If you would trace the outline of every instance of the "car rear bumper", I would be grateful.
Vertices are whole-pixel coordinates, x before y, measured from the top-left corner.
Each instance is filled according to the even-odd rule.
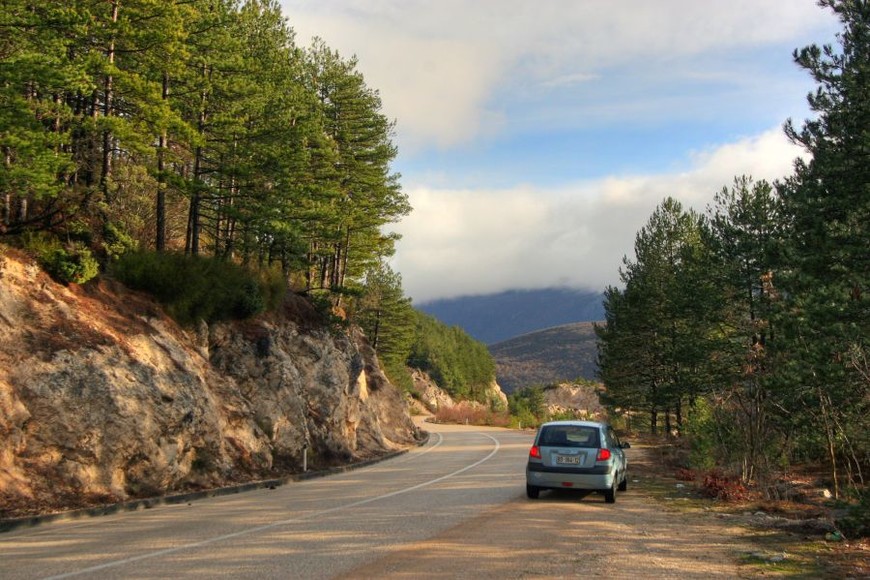
[[[543,488],[563,488],[601,491],[613,489],[616,472],[592,473],[581,473],[571,472],[563,468],[545,468],[541,470],[530,467],[526,471],[526,481],[528,485]]]

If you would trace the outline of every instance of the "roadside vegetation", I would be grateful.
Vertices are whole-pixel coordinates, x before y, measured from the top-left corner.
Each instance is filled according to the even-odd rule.
[[[870,166],[866,161],[870,138],[870,107],[866,98],[870,83],[870,3],[828,0],[819,3],[836,13],[843,26],[838,46],[811,46],[794,52],[794,61],[811,75],[819,87],[807,98],[815,117],[798,127],[790,120],[784,125],[787,136],[806,151],[806,158],[795,160],[793,175],[773,184],[742,176],[720,191],[703,214],[668,198],[662,202],[636,236],[634,258],[625,258],[620,272],[623,285],[606,290],[606,322],[598,327],[600,375],[606,386],[606,401],[628,428],[682,437],[688,446],[683,468],[695,473],[702,486],[721,499],[741,500],[748,496],[784,500],[796,499],[789,479],[800,465],[825,465],[824,480],[834,500],[849,508],[836,521],[841,532],[851,538],[870,535],[868,476],[870,472],[870,353],[866,339],[870,334],[870,266],[867,259],[870,242]]]

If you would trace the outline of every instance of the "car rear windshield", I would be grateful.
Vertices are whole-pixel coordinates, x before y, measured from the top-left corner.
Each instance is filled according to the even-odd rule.
[[[599,431],[596,427],[571,425],[554,425],[543,427],[541,431],[538,444],[542,446],[579,447],[599,447]]]

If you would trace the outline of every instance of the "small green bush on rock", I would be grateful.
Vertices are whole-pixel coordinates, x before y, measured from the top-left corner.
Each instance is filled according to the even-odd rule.
[[[99,275],[99,264],[89,249],[79,242],[71,242],[64,245],[56,238],[47,234],[40,234],[27,237],[24,241],[25,248],[34,255],[42,268],[55,280],[64,284],[74,283],[83,284]]]

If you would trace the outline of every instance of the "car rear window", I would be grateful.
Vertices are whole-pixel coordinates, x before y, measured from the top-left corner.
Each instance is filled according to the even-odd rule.
[[[538,444],[542,446],[579,447],[599,447],[599,430],[593,427],[570,425],[556,425],[542,427]]]

